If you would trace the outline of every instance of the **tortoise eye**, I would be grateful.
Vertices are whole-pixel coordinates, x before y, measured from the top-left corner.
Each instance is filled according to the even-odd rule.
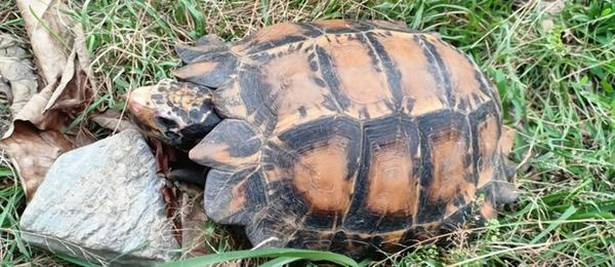
[[[169,129],[178,128],[178,126],[177,122],[167,118],[159,116],[156,116],[155,119],[156,124],[160,126],[162,128]]]

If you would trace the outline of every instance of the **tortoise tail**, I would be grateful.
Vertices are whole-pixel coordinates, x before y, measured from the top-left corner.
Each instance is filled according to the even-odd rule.
[[[178,45],[175,49],[185,66],[177,70],[173,71],[173,75],[182,80],[188,81],[199,85],[214,89],[219,87],[224,83],[229,80],[231,76],[235,73],[238,62],[237,56],[231,52],[228,45],[218,37],[214,35],[206,35],[198,40],[195,46],[190,46]]]

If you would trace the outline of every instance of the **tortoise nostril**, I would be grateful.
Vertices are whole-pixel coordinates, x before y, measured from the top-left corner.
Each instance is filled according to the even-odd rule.
[[[155,119],[156,124],[165,129],[171,129],[178,128],[178,126],[177,122],[167,118],[159,116],[156,116]]]

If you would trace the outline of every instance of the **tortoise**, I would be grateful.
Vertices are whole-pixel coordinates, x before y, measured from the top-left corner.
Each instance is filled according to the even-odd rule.
[[[505,158],[511,143],[505,136],[498,92],[472,60],[435,34],[413,31],[396,23],[377,21],[324,20],[307,23],[283,23],[267,27],[240,41],[229,45],[211,34],[203,37],[193,46],[177,46],[176,51],[185,65],[172,73],[180,81],[164,80],[158,84],[133,90],[128,101],[128,108],[146,132],[171,144],[188,149],[190,159],[211,169],[206,176],[204,202],[205,213],[217,223],[243,226],[251,243],[258,246],[306,248],[335,251],[358,257],[379,250],[391,251],[407,244],[449,231],[469,222],[479,222],[496,217],[496,205],[515,200],[514,188],[506,181],[514,175],[514,167]]]

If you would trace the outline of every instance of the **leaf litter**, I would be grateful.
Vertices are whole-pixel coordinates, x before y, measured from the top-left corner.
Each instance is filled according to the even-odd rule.
[[[6,94],[12,96],[13,103],[11,109],[13,116],[11,124],[0,142],[0,146],[7,151],[18,173],[28,200],[30,200],[51,165],[62,153],[95,140],[82,129],[66,129],[76,115],[84,110],[91,99],[95,95],[89,61],[84,44],[84,35],[79,24],[67,14],[68,7],[60,0],[17,0],[17,5],[23,18],[33,52],[37,68],[42,76],[40,84],[33,73],[32,65],[27,59],[24,49],[17,46],[17,42],[6,42],[13,45],[3,49],[2,57],[12,60],[0,60],[0,74],[9,81],[10,92]]]

